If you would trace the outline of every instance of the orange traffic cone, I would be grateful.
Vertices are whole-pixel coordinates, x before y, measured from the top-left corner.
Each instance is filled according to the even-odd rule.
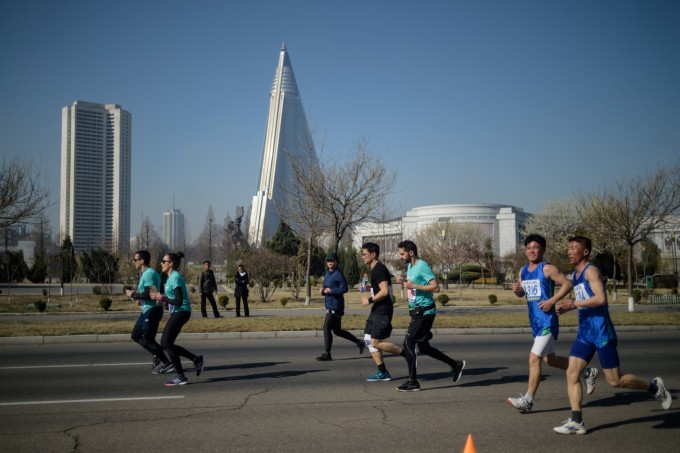
[[[475,448],[471,433],[468,436],[467,440],[463,453],[476,453],[476,448]]]

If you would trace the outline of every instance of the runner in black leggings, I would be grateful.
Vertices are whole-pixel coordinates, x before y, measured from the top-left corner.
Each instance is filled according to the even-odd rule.
[[[165,254],[161,265],[163,273],[167,274],[168,278],[165,284],[165,294],[157,293],[155,298],[168,304],[171,315],[162,334],[161,344],[175,368],[176,375],[164,384],[168,386],[184,385],[188,382],[183,370],[180,357],[185,357],[192,361],[195,367],[197,377],[201,374],[205,361],[203,355],[196,355],[174,343],[183,326],[191,317],[191,307],[187,289],[183,277],[176,269],[180,267],[183,252]]]

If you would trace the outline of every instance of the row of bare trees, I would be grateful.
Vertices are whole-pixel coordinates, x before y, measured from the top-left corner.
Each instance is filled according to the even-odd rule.
[[[380,157],[370,153],[367,139],[359,139],[349,152],[336,158],[327,156],[318,161],[314,148],[308,146],[302,155],[287,154],[291,167],[292,177],[289,184],[281,187],[290,203],[290,209],[279,209],[278,214],[293,230],[297,236],[305,241],[307,254],[305,275],[310,275],[311,253],[321,238],[330,238],[331,245],[328,250],[337,253],[341,242],[359,223],[369,221],[379,221],[388,217],[387,197],[392,193],[396,180],[396,174],[385,166]],[[311,287],[307,284],[306,304],[310,303]]]
[[[624,254],[626,263],[627,286],[629,295],[629,310],[633,310],[634,247],[648,238],[653,231],[664,230],[673,231],[680,230],[680,160],[672,167],[659,167],[654,171],[628,179],[618,179],[614,183],[589,192],[578,194],[572,199],[548,202],[543,209],[532,216],[524,226],[523,233],[538,233],[544,235],[549,243],[547,258],[563,270],[567,268],[565,255],[568,237],[579,234],[591,237],[594,242],[593,254],[605,253],[615,258]]]

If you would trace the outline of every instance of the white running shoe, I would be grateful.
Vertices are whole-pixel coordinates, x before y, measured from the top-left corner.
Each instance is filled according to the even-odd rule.
[[[511,397],[506,399],[507,403],[511,405],[517,409],[523,414],[531,412],[533,403],[526,400],[526,399],[522,394],[517,397]]]
[[[594,368],[586,368],[584,375],[586,386],[586,391],[587,395],[591,395],[594,392],[596,383],[599,373],[598,369],[593,367]]]
[[[665,385],[663,381],[660,377],[653,378],[653,381],[657,386],[657,391],[655,395],[656,399],[661,402],[662,408],[666,410],[670,409],[672,404],[672,397],[670,393],[666,389]]]
[[[586,434],[585,422],[578,423],[574,422],[570,418],[565,421],[563,425],[554,428],[554,432],[561,434]]]

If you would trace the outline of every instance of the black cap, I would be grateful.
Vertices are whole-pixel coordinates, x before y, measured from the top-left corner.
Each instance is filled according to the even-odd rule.
[[[326,261],[331,261],[331,260],[335,261],[339,261],[338,257],[336,253],[331,253],[326,257]]]

